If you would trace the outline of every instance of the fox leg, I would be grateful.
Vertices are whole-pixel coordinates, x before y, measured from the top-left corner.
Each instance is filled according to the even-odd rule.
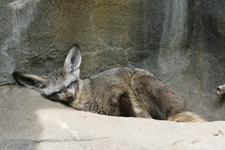
[[[134,94],[127,92],[123,93],[119,100],[119,107],[121,115],[121,116],[128,117],[133,117],[148,118],[152,118],[151,116],[142,106],[137,100],[134,96],[131,96]]]
[[[131,82],[133,90],[135,91],[135,93],[140,100],[142,104],[146,107],[146,109],[149,113],[154,119],[165,120],[169,119],[168,118],[173,116],[178,113],[185,111],[184,101],[170,88],[164,84],[158,79],[153,75],[147,72],[136,72],[136,73],[133,77]]]
[[[153,75],[147,72],[138,72],[134,77],[131,83],[132,83],[132,87],[136,94],[142,102],[150,114],[154,119],[165,120],[169,120],[179,122],[204,122],[206,121],[199,116],[193,113],[189,112],[187,112],[185,107],[184,100],[183,100],[179,97],[177,93],[163,83]]]

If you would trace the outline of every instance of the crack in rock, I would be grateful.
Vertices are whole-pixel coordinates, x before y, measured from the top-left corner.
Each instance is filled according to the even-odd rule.
[[[9,142],[14,142],[21,143],[19,142],[26,143],[43,143],[47,142],[51,143],[56,142],[78,142],[89,141],[93,141],[106,139],[109,137],[99,137],[101,138],[96,138],[82,139],[76,140],[78,139],[68,139],[64,140],[58,139],[50,139],[34,140],[26,140],[14,139],[10,139],[2,141],[2,143]]]

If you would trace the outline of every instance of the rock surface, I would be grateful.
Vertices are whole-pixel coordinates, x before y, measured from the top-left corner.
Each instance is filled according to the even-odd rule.
[[[94,114],[75,110],[62,104],[50,101],[41,97],[39,93],[31,89],[29,89],[19,86],[4,86],[0,88],[0,121],[0,150],[19,149],[28,150],[59,150],[66,149],[93,150],[97,149],[122,150],[140,150],[144,149],[159,150],[165,149],[168,150],[186,150],[190,149],[201,150],[224,149],[225,135],[225,122],[223,121],[199,123],[179,123],[168,121],[159,121],[150,119],[132,118],[114,117]]]
[[[145,0],[139,1],[111,0],[78,0],[74,1],[68,0],[5,0],[0,2],[0,85],[11,84],[15,83],[12,74],[13,70],[40,74],[47,74],[62,66],[65,57],[71,45],[77,42],[81,47],[82,53],[81,78],[91,75],[97,71],[116,66],[132,66],[146,69],[152,72],[167,84],[171,86],[178,91],[187,104],[187,108],[203,116],[209,121],[216,120],[225,120],[225,98],[216,95],[215,92],[216,87],[225,83],[225,55],[224,51],[225,45],[224,38],[225,40],[225,16],[224,1],[217,1],[181,0],[177,1],[171,0]]]

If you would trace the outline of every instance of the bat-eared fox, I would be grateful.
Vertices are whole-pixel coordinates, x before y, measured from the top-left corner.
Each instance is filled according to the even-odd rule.
[[[150,118],[161,120],[168,120],[180,122],[204,122],[205,120],[193,113],[186,111],[184,100],[182,100],[176,92],[166,85],[147,70],[129,67],[119,67],[110,69],[97,74],[85,79],[80,79],[80,72],[79,68],[81,63],[81,54],[79,45],[74,44],[70,50],[65,60],[63,67],[47,76],[42,76],[31,74],[18,72],[14,72],[13,75],[18,83],[27,87],[35,89],[39,91],[43,97],[54,101],[63,102],[78,110],[87,111],[95,113],[113,116],[135,117]]]

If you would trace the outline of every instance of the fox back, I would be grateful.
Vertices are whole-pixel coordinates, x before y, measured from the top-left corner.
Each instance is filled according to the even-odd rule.
[[[170,120],[180,122],[201,122],[206,120],[191,112],[186,112],[184,101],[179,97],[177,93],[154,76],[153,74],[146,70],[136,68],[122,67],[113,68],[83,80],[79,76],[80,71],[79,69],[81,62],[80,46],[76,44],[72,46],[65,60],[63,67],[47,76],[41,76],[18,72],[14,72],[13,75],[17,82],[29,88],[33,88],[41,92],[42,95],[48,99],[65,103],[78,110],[89,111],[95,113],[114,116],[136,117],[151,118],[162,120]]]

